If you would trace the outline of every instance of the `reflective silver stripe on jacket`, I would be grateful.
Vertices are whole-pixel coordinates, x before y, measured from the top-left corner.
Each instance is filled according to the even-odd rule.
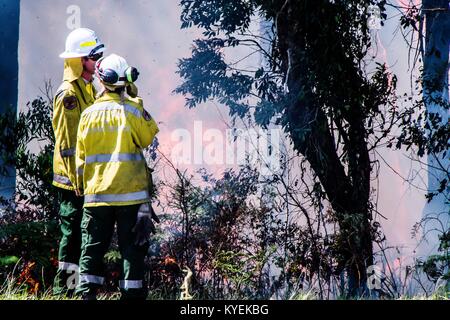
[[[68,186],[72,186],[72,184],[69,178],[61,175],[55,174],[54,173],[53,180],[54,181]]]
[[[93,127],[87,128],[87,132],[90,133],[97,133],[102,132],[100,133],[107,132],[120,132],[118,131],[126,132],[130,132],[131,130],[132,129],[128,126],[103,126],[99,127]]]
[[[121,194],[86,194],[84,199],[86,204],[87,203],[106,202],[106,203],[117,202],[122,202],[142,200],[147,200],[149,197],[148,191],[144,190],[146,191],[141,191],[137,192]]]
[[[139,161],[144,160],[142,155],[139,153],[117,153],[115,154],[99,154],[88,156],[86,158],[85,163],[87,164],[97,162],[118,162],[135,161]]]
[[[105,278],[100,276],[85,274],[81,274],[80,273],[79,278],[80,283],[92,283],[102,285],[104,282]]]
[[[78,270],[79,266],[77,264],[65,262],[60,261],[58,264],[58,269],[61,270],[67,270],[74,271]]]
[[[143,281],[141,280],[120,280],[119,283],[119,287],[125,289],[138,289],[143,287]]]
[[[69,148],[71,149],[60,150],[60,153],[61,157],[67,157],[74,156],[76,152],[76,148]]]
[[[102,102],[97,104],[96,104],[86,109],[83,113],[88,114],[92,112],[101,111],[122,110],[126,112],[130,113],[136,116],[137,117],[141,117],[142,115],[142,111],[135,107],[127,104],[122,105],[116,102]]]

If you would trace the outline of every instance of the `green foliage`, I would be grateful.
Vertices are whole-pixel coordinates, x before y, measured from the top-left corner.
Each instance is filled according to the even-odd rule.
[[[51,258],[54,257],[54,253],[56,245],[56,235],[58,234],[57,223],[56,221],[22,221],[19,216],[15,221],[6,222],[2,219],[0,226],[0,247],[3,254],[20,255],[21,259],[36,261],[37,262],[44,267],[49,267]]]
[[[106,263],[115,263],[119,262],[122,258],[120,252],[117,250],[110,250],[105,254],[104,259]]]
[[[17,173],[16,197],[17,205],[9,214],[13,218],[20,214],[24,220],[50,220],[56,217],[57,194],[55,189],[51,184],[53,177],[52,163],[54,146],[54,139],[51,121],[51,103],[39,98],[27,104],[27,112],[20,112],[16,121],[13,113],[3,115],[0,119],[0,131],[5,132],[5,138],[0,143],[0,153],[2,157],[2,169],[8,166],[15,166]],[[30,144],[35,146],[39,145],[40,149],[37,153],[30,151]],[[2,199],[4,203],[8,199]],[[1,217],[6,220],[9,217]]]
[[[232,1],[228,0],[206,1],[189,1],[180,1],[182,9],[182,27],[186,28],[194,25],[204,29],[204,39],[195,40],[191,58],[180,59],[178,72],[186,81],[175,90],[187,96],[186,101],[187,106],[193,107],[209,98],[216,98],[230,107],[230,114],[242,117],[251,110],[250,106],[242,100],[251,96],[260,98],[261,107],[267,107],[268,103],[281,102],[285,94],[283,84],[289,75],[285,49],[282,42],[286,40],[288,35],[282,30],[270,37],[270,31],[267,38],[247,37],[250,33],[250,21],[259,15],[275,25],[278,21],[290,19],[281,2],[265,1]],[[385,1],[342,1],[332,4],[319,1],[304,1],[295,12],[297,18],[292,18],[293,31],[299,34],[298,48],[290,48],[298,54],[295,68],[308,71],[302,75],[305,79],[304,86],[315,87],[317,98],[327,106],[339,109],[345,104],[356,105],[370,109],[386,102],[389,93],[388,77],[380,78],[374,77],[372,83],[363,79],[362,70],[357,71],[357,65],[365,56],[370,45],[370,40],[366,24],[367,14],[364,7],[377,2],[383,14]],[[267,60],[267,68],[261,66],[255,71],[237,70],[231,65],[225,62],[222,52],[224,48],[231,48],[239,45],[254,46]],[[259,117],[258,122],[263,125],[267,124],[267,117]],[[351,74],[355,72],[360,79]]]
[[[50,267],[51,265],[50,261],[52,249],[55,249],[56,243],[54,235],[57,234],[57,225],[55,221],[51,222],[45,222],[39,221],[37,222],[33,222],[17,223],[5,225],[0,229],[0,245],[3,254],[20,254],[22,259],[32,260],[37,262],[44,267]]]
[[[440,235],[439,238],[440,244],[438,250],[438,254],[431,255],[424,261],[419,261],[418,267],[422,269],[429,279],[436,283],[439,280],[444,280],[448,282],[450,287],[450,231],[448,230]]]
[[[57,240],[59,233],[57,221],[57,199],[56,190],[51,186],[52,176],[52,162],[54,141],[51,120],[51,103],[39,98],[27,104],[27,111],[19,113],[18,117],[12,113],[0,116],[0,131],[4,133],[5,139],[0,140],[1,167],[2,171],[8,166],[16,167],[17,179],[15,199],[2,199],[2,213],[0,217],[0,249],[1,253],[0,282],[5,281],[7,277],[14,269],[22,284],[30,290],[42,290],[51,284],[56,270]],[[30,145],[39,146],[38,152],[30,152]]]
[[[163,269],[159,274],[165,276],[165,281],[175,281],[179,285],[184,276],[179,272],[187,266],[193,271],[193,294],[199,298],[261,298],[270,296],[270,288],[268,284],[268,263],[274,254],[269,226],[273,221],[267,208],[255,205],[252,201],[257,193],[258,173],[245,167],[237,172],[228,169],[219,180],[204,170],[199,171],[203,181],[194,185],[192,177],[186,177],[180,173],[175,184],[165,186],[170,188],[170,208],[176,212],[165,217],[165,224],[171,226],[171,235],[160,247],[159,255]]]
[[[246,266],[248,262],[253,260],[252,257],[247,257],[244,253],[240,252],[226,251],[219,251],[213,262],[213,268],[222,274],[227,279],[235,283],[239,286],[241,283],[245,283],[249,281],[253,274],[252,270],[246,271]]]
[[[427,156],[435,158],[437,164],[431,169],[441,173],[440,175],[439,186],[436,190],[430,190],[426,196],[429,202],[436,196],[440,194],[449,202],[450,200],[449,173],[449,168],[444,165],[448,163],[449,151],[450,123],[444,120],[442,115],[448,113],[450,106],[450,102],[441,96],[437,97],[433,95],[429,95],[415,100],[412,107],[406,109],[401,115],[402,120],[400,124],[401,132],[397,139],[396,148],[398,149],[415,150],[419,157]],[[427,110],[425,106],[431,104],[435,105],[434,110]],[[420,78],[417,84],[419,86],[423,78]]]
[[[237,31],[246,30],[249,26],[251,21],[250,19],[255,9],[255,4],[251,1],[237,1],[215,0],[200,1],[182,0],[180,2],[182,9],[181,19],[183,28],[191,27],[193,24],[205,29],[204,34],[210,37],[218,35],[221,31],[228,35]]]
[[[228,72],[227,66],[223,59],[223,55],[218,51],[227,44],[233,46],[233,40],[224,41],[216,39],[209,39],[208,41],[200,40],[197,41],[194,49],[192,58],[184,59],[180,60],[180,67],[179,74],[183,77],[189,79],[190,84],[186,83],[177,88],[176,92],[184,94],[190,93],[193,98],[187,98],[186,102],[187,106],[191,108],[200,103],[204,102],[211,96],[217,96],[221,97],[220,102],[227,104],[235,114],[242,116],[248,111],[246,105],[238,102],[249,95],[251,89],[252,83],[251,77],[238,71]]]
[[[16,256],[2,256],[4,257],[0,257],[0,267],[16,264],[19,260],[20,259]]]

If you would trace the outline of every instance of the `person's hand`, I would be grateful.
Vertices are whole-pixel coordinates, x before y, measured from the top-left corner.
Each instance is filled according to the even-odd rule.
[[[129,83],[126,87],[126,89],[127,93],[130,97],[135,98],[138,96],[138,90],[137,86],[133,83]]]
[[[135,225],[132,230],[132,231],[136,233],[135,244],[141,246],[148,242],[152,233],[156,233],[156,228],[151,218],[157,217],[149,203],[145,203],[141,205],[137,214],[137,221]],[[159,222],[159,219],[154,221]]]
[[[83,191],[79,189],[75,189],[75,192],[76,196],[81,197],[83,196]]]

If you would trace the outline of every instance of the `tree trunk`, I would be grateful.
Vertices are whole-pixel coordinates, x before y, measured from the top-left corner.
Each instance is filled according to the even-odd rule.
[[[370,177],[371,167],[366,138],[366,131],[364,125],[365,118],[361,106],[355,105],[351,106],[347,120],[349,127],[346,145],[349,161],[346,173],[343,161],[339,158],[338,152],[325,111],[320,103],[315,100],[315,93],[305,78],[309,71],[300,58],[305,52],[304,35],[293,21],[299,18],[295,8],[287,6],[283,18],[279,15],[277,22],[277,28],[280,50],[284,57],[285,72],[287,74],[290,102],[286,108],[286,116],[287,130],[290,135],[296,150],[304,156],[319,179],[336,216],[339,226],[340,269],[347,271],[348,281],[348,294],[354,296],[362,293],[366,287],[367,275],[367,267],[373,264],[373,257],[370,198]],[[349,60],[347,73],[348,77],[355,80],[357,86],[362,84],[353,65]],[[335,100],[345,100],[338,93]],[[296,1],[291,1],[293,7]]]
[[[6,115],[10,112],[17,113],[18,79],[18,49],[19,31],[20,1],[0,0],[0,19],[5,22],[2,26],[0,33],[0,71],[3,76],[8,77],[8,80],[3,82],[0,88],[0,115]],[[4,175],[0,174],[0,198],[10,199],[13,196],[15,189],[16,176],[15,167],[8,166]],[[0,166],[2,166],[1,159]]]
[[[322,109],[315,105],[313,101],[305,98],[295,100],[288,109],[288,120],[290,124],[289,131],[296,150],[305,157],[318,177],[336,214],[340,229],[340,246],[342,250],[342,265],[347,270],[349,283],[349,294],[353,296],[361,292],[365,285],[367,278],[366,268],[373,264],[373,253],[371,231],[371,213],[369,205],[370,179],[370,163],[366,145],[364,141],[364,131],[355,132],[352,139],[359,144],[360,156],[350,171],[352,179],[345,172],[344,167],[338,156],[333,138],[329,131],[327,119]],[[297,92],[292,89],[291,92]]]
[[[439,125],[443,126],[449,122],[449,111],[442,107],[442,103],[449,103],[448,82],[449,48],[450,38],[450,14],[448,0],[424,0],[422,8],[424,12],[425,20],[425,53],[423,59],[424,63],[423,76],[423,97],[427,113],[439,114],[442,118]],[[448,199],[449,193],[445,191],[433,197],[431,201],[425,205],[422,213],[424,219],[438,215],[441,222],[434,219],[428,220],[426,226],[427,241],[420,246],[418,252],[422,255],[429,255],[437,252],[438,244],[438,238],[442,229],[441,225],[448,226],[450,222],[450,215],[448,205]],[[435,193],[440,187],[441,181],[448,177],[450,170],[450,160],[448,156],[445,156],[445,151],[440,153],[433,153],[428,155],[428,193]]]

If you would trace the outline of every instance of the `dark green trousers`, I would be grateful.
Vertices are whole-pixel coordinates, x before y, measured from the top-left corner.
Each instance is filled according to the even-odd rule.
[[[144,281],[144,260],[148,250],[148,244],[141,246],[137,246],[134,244],[136,235],[132,230],[136,223],[137,215],[140,204],[136,205],[124,206],[110,206],[92,207],[84,208],[82,223],[82,251],[80,259],[80,281],[76,291],[79,294],[93,295],[104,284],[104,265],[103,260],[105,254],[109,248],[115,225],[117,222],[117,228],[119,249],[123,262],[122,274],[119,283],[120,290],[122,294],[122,299],[145,299],[147,294]]]
[[[59,211],[61,236],[60,240],[58,257],[59,263],[58,270],[54,280],[53,293],[57,295],[66,294],[70,295],[74,292],[78,279],[78,266],[81,249],[81,222],[83,211],[83,197],[76,197],[75,192],[58,188],[58,194],[60,205]]]

